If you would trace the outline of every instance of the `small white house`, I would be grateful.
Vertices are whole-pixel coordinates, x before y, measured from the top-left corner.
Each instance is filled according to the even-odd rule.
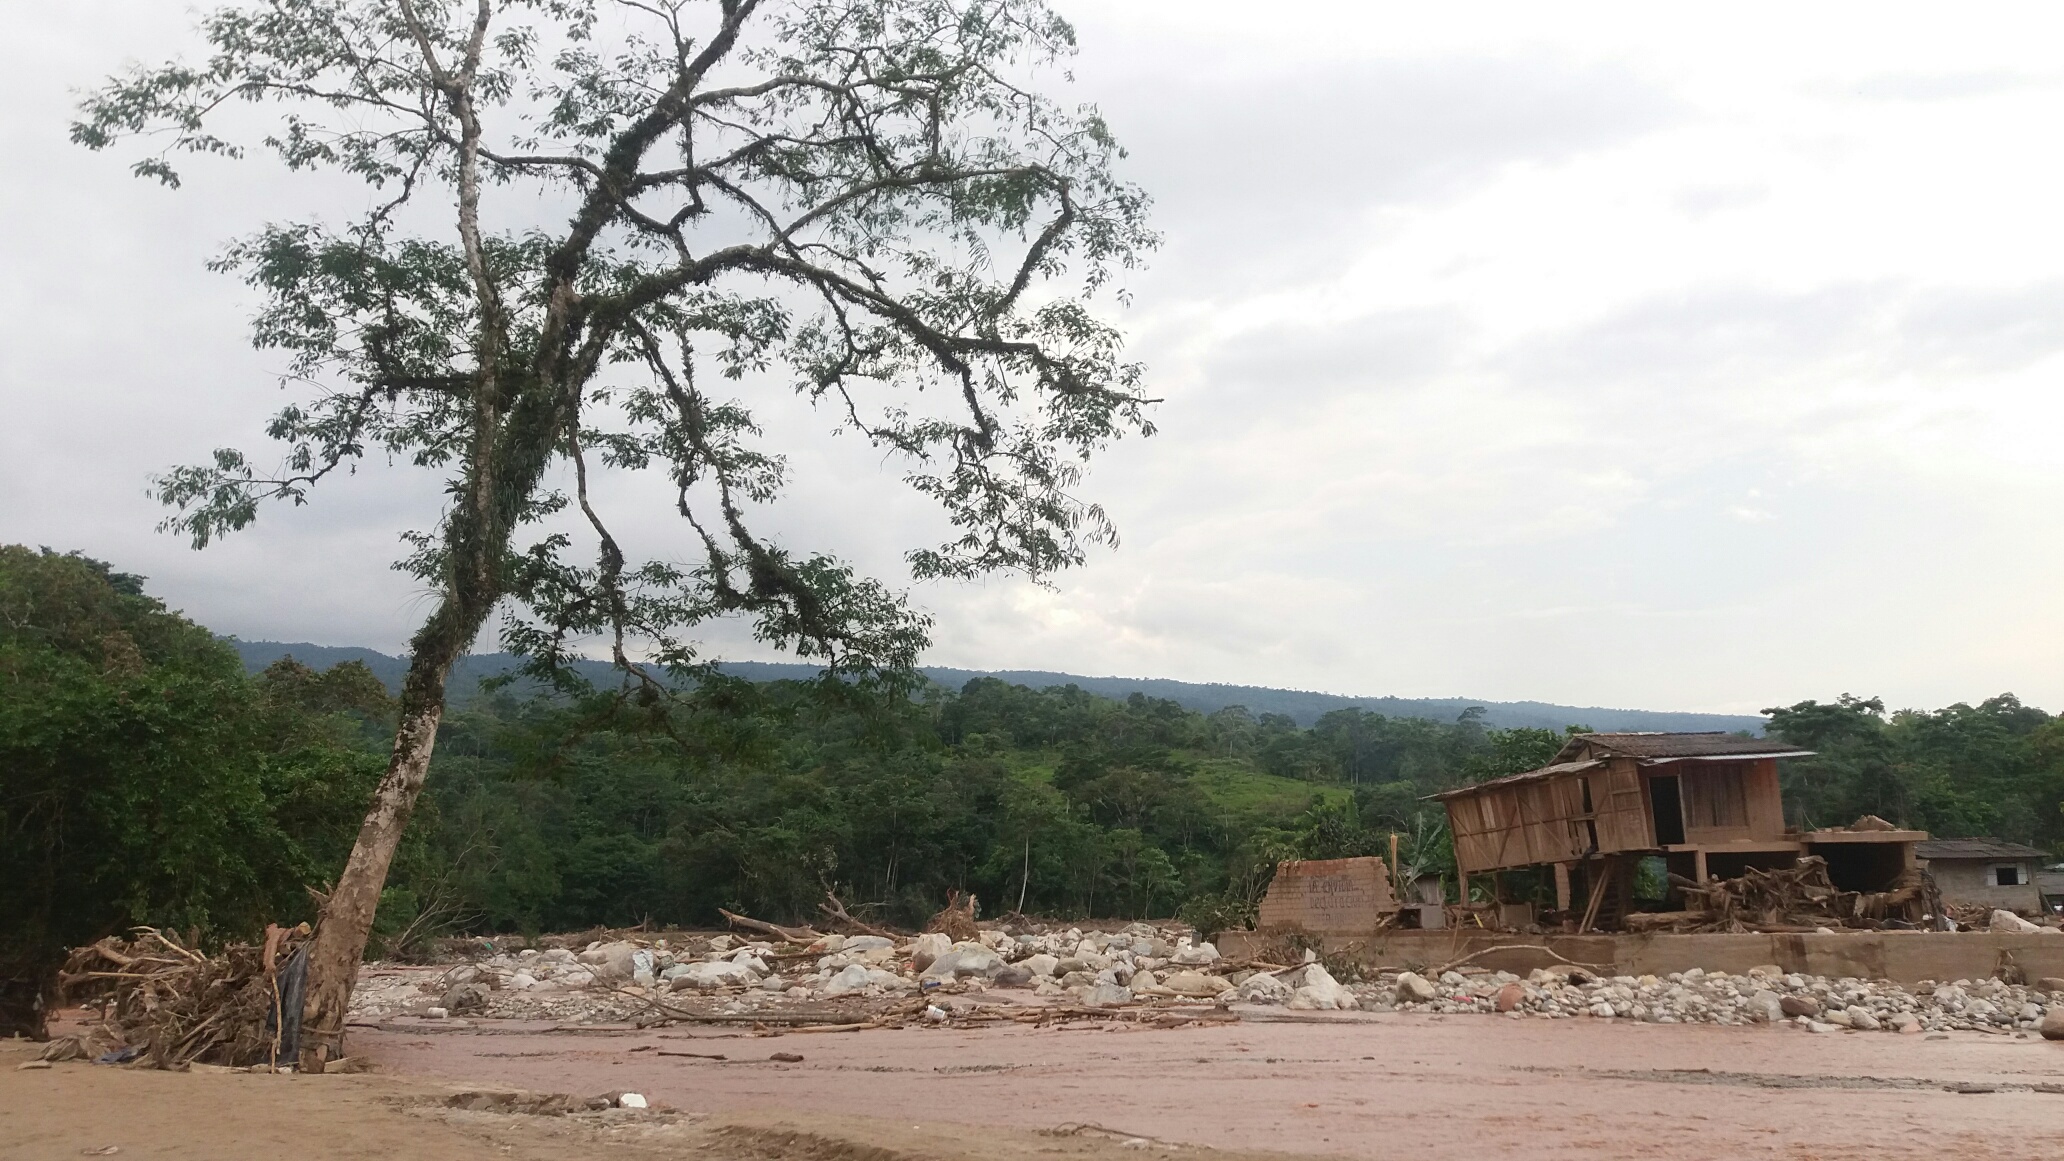
[[[1935,880],[1945,903],[1983,906],[2036,915],[2046,909],[2037,877],[2042,867],[2054,858],[2049,853],[2027,845],[1986,838],[1929,839],[1918,844],[1915,853]]]

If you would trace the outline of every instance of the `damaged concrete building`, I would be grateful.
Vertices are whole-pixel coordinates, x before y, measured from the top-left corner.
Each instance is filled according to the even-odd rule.
[[[2031,846],[1988,838],[1931,839],[1919,844],[1918,855],[1934,879],[1945,903],[2003,909],[2025,915],[2041,913],[2047,907],[2038,881],[2043,864],[2052,857],[2047,852]]]
[[[1856,828],[1799,832],[1786,829],[1776,763],[1811,754],[1781,741],[1719,733],[1592,733],[1572,736],[1550,765],[1433,796],[1446,807],[1465,900],[1469,881],[1488,877],[1507,927],[1540,920],[1580,932],[1624,927],[1634,910],[1635,874],[1642,859],[1660,858],[1668,870],[1669,895],[1680,906],[1701,884],[1796,866],[1809,857],[1824,861],[1826,882],[1836,891],[1869,896],[1879,918],[1919,920],[1923,906],[1916,846],[1929,835],[1876,822]],[[1537,914],[1533,899],[1552,877],[1553,903],[1547,914]]]

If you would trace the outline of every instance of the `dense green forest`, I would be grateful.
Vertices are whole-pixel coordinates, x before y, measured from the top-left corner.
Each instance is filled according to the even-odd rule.
[[[950,888],[975,891],[985,910],[1081,916],[1185,916],[1212,927],[1249,914],[1277,859],[1378,853],[1399,833],[1405,863],[1429,870],[1452,865],[1433,791],[1541,765],[1564,740],[1556,730],[1487,728],[1471,710],[1446,723],[1340,708],[1304,729],[1288,718],[1231,707],[1205,715],[1138,694],[1119,702],[1069,687],[1036,690],[981,678],[956,691],[894,683],[771,682],[711,677],[676,699],[481,697],[445,719],[426,797],[383,898],[380,931],[391,947],[442,930],[576,929],[598,924],[711,922],[719,906],[780,920],[811,915],[827,890],[883,919],[907,924],[936,909]],[[74,942],[136,922],[242,935],[271,919],[303,919],[348,849],[392,729],[387,691],[359,664],[317,671],[287,659],[248,677],[230,648],[142,593],[139,581],[83,557],[0,549],[0,926],[18,942]],[[1830,826],[1868,812],[1947,835],[1981,834],[2064,847],[2064,721],[2003,694],[1974,706],[1887,714],[1879,700],[1810,701],[1771,711],[1771,728],[1820,756],[1787,763],[1785,792],[1795,823]]]

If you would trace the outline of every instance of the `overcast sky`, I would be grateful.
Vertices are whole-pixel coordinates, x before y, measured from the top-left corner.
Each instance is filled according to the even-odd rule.
[[[1150,370],[1161,433],[1105,455],[1087,489],[1118,520],[1124,543],[1044,590],[1014,581],[912,588],[938,622],[931,663],[1277,685],[1361,695],[1448,696],[1732,712],[1853,691],[1925,708],[2010,690],[2053,711],[2064,707],[2064,394],[2064,7],[1860,4],[1681,6],[1060,0],[1083,40],[1071,96],[1102,105],[1167,238],[1121,319]],[[70,93],[123,64],[188,47],[186,10],[166,0],[10,4],[0,77],[0,540],[80,549],[151,577],[152,590],[220,632],[398,650],[425,609],[420,589],[390,570],[397,529],[433,523],[438,497],[426,479],[372,469],[201,554],[157,532],[148,474],[226,444],[258,449],[282,359],[247,346],[248,293],[202,265],[231,236],[335,203],[260,161],[206,169],[176,195],[125,177],[125,161],[65,144]],[[796,448],[784,535],[897,579],[903,537],[930,527],[868,448],[822,440]],[[809,420],[791,400],[754,400],[778,424]],[[648,539],[679,536],[655,511]]]

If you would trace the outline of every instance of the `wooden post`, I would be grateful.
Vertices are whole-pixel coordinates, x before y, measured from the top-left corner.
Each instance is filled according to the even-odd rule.
[[[1706,883],[1708,876],[1708,870],[1706,852],[1702,847],[1694,850],[1694,879],[1702,886]]]
[[[1587,877],[1592,879],[1589,901],[1582,920],[1576,934],[1584,934],[1589,931],[1599,911],[1607,888],[1612,878],[1613,861],[1611,856],[1596,864],[1586,863]]]
[[[1390,871],[1394,891],[1399,889],[1398,879],[1399,871],[1399,835],[1395,832],[1390,832],[1389,837]]]
[[[1571,909],[1572,897],[1570,866],[1566,863],[1555,863],[1554,873],[1556,896],[1556,910],[1561,913],[1566,913]]]

